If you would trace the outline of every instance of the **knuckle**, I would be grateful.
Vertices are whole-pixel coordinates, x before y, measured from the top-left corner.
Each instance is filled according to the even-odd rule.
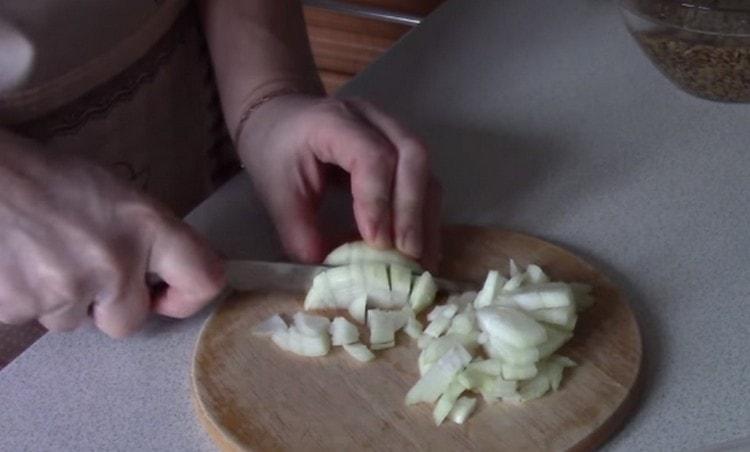
[[[412,164],[419,167],[427,167],[429,160],[429,153],[425,144],[417,137],[405,137],[402,142],[402,150],[405,159],[406,159]]]

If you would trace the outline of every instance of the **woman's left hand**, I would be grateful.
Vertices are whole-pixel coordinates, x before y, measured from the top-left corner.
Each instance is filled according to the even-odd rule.
[[[286,251],[293,257],[304,262],[318,262],[326,252],[322,235],[315,221],[320,199],[327,181],[327,165],[335,165],[350,174],[354,214],[359,231],[365,241],[379,248],[395,247],[402,252],[421,261],[428,268],[435,269],[439,256],[440,186],[430,172],[427,149],[423,143],[400,123],[368,102],[357,99],[340,100],[332,98],[293,94],[281,96],[265,103],[251,114],[240,135],[238,144],[239,154],[274,222]]]

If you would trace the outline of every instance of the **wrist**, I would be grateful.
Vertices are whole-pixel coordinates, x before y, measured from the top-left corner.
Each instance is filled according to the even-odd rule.
[[[295,77],[280,79],[276,79],[262,84],[251,91],[245,98],[233,127],[230,128],[231,136],[235,144],[238,144],[250,118],[261,108],[270,102],[282,97],[293,95],[326,96],[319,78],[316,76],[307,78]]]

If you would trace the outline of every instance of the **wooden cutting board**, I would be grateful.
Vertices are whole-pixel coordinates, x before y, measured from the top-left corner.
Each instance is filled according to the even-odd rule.
[[[404,396],[419,377],[416,362],[419,351],[414,342],[402,334],[395,348],[376,353],[378,357],[371,363],[358,363],[337,347],[324,358],[305,358],[282,352],[269,339],[253,337],[250,332],[253,325],[275,313],[290,315],[302,308],[302,297],[276,293],[243,293],[226,300],[207,321],[196,345],[192,375],[194,400],[198,417],[221,450],[318,450],[341,451],[368,450],[418,450],[441,451],[476,450],[589,450],[601,444],[622,423],[633,403],[642,352],[641,338],[634,316],[622,293],[602,274],[569,252],[544,241],[518,233],[475,227],[449,227],[444,234],[444,263],[439,275],[450,278],[482,281],[488,269],[499,269],[507,273],[509,256],[522,265],[537,263],[555,280],[592,283],[597,303],[580,317],[574,338],[559,352],[577,361],[580,366],[566,370],[560,391],[520,405],[499,402],[487,405],[481,400],[474,415],[462,426],[447,422],[437,428],[432,421],[431,405],[404,406]]]

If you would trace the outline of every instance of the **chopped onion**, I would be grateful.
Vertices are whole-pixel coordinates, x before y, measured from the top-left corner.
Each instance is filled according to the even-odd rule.
[[[433,337],[423,334],[418,338],[417,343],[417,345],[420,350],[425,348],[436,338],[433,338]]]
[[[573,295],[572,291],[568,285],[564,283],[545,283],[518,289],[510,293],[505,293],[504,296],[510,298],[520,307],[525,310],[530,310],[563,307],[573,304]]]
[[[375,356],[364,344],[358,343],[354,343],[352,344],[344,344],[343,349],[350,355],[357,360],[363,362],[368,362],[373,360]]]
[[[525,276],[524,274],[517,274],[512,277],[504,284],[502,288],[502,292],[507,292],[514,291],[520,288],[524,282]]]
[[[371,343],[370,348],[373,350],[381,350],[394,347],[395,345],[395,340],[391,341],[378,343]]]
[[[481,329],[490,335],[517,347],[531,347],[536,346],[542,343],[547,339],[545,330],[540,324],[523,312],[511,308],[492,306],[477,310],[477,319]]]
[[[451,324],[451,319],[446,317],[440,316],[434,320],[425,328],[424,333],[425,334],[436,338],[440,336],[448,329]]]
[[[400,306],[407,305],[411,291],[412,273],[410,269],[404,266],[397,264],[391,264],[389,267],[390,281],[393,301]]]
[[[447,334],[468,334],[476,330],[476,318],[473,305],[470,304],[465,307],[463,311],[452,319],[450,328],[448,329]]]
[[[549,356],[561,347],[573,336],[572,332],[567,331],[563,331],[553,326],[545,325],[544,327],[546,331],[548,339],[538,347],[540,360]]]
[[[546,283],[550,281],[550,279],[539,266],[534,264],[529,264],[526,269],[526,279],[532,284],[539,284]]]
[[[536,347],[517,347],[502,340],[497,337],[490,336],[489,341],[484,344],[484,349],[487,355],[493,358],[502,360],[503,362],[515,365],[524,365],[538,361],[540,358],[540,350]]]
[[[450,413],[455,403],[459,397],[466,389],[462,384],[454,380],[448,387],[444,393],[438,399],[433,411],[433,417],[435,424],[439,426]]]
[[[335,306],[338,308],[348,308],[351,302],[355,299],[367,294],[367,288],[359,284],[355,284],[352,277],[352,269],[348,266],[343,267],[334,267],[324,272],[328,280],[328,284],[335,299]]]
[[[280,331],[273,334],[272,339],[275,344],[284,350],[300,355],[305,356],[314,357],[326,355],[330,349],[330,338],[327,333],[313,336],[302,334],[294,325],[286,331]]]
[[[474,301],[475,308],[480,308],[491,305],[498,291],[499,284],[503,285],[506,281],[499,281],[500,277],[498,272],[494,270],[489,271],[482,288],[477,295]]]
[[[522,274],[519,268],[513,258],[509,259],[509,274],[510,278],[512,278],[523,275]]]
[[[538,369],[534,363],[523,365],[514,365],[505,363],[507,364],[503,364],[502,371],[502,375],[503,379],[508,380],[523,380],[535,377],[538,373]]]
[[[556,325],[563,327],[565,329],[570,330],[574,329],[576,317],[575,306],[573,304],[563,307],[538,309],[526,311],[527,314],[538,321]]]
[[[518,391],[521,401],[526,401],[538,398],[544,395],[550,388],[550,383],[549,379],[546,375],[539,373],[530,380],[523,383],[520,387]]]
[[[304,309],[307,310],[326,309],[336,307],[336,301],[328,283],[328,279],[324,272],[320,272],[313,280],[312,286],[306,296],[304,303]]]
[[[495,359],[491,358],[473,362],[467,366],[467,369],[473,369],[477,371],[494,376],[499,376],[502,372],[502,365],[503,363],[501,359]]]
[[[580,283],[570,283],[569,285],[573,293],[577,312],[581,312],[587,309],[594,304],[595,300],[591,295],[592,287],[591,285]]]
[[[457,373],[461,371],[471,360],[471,355],[462,346],[456,346],[446,353],[434,364],[430,368],[410,390],[407,394],[406,399],[406,404],[410,405],[422,402],[430,403],[434,403],[437,399],[448,387]]]
[[[402,311],[387,311],[376,309],[372,309],[368,311],[367,322],[370,332],[370,344],[373,349],[375,344],[383,344],[390,343],[395,341],[395,332],[404,327],[408,321],[409,315]]]
[[[456,376],[456,381],[461,383],[465,388],[475,391],[480,391],[482,387],[491,382],[497,377],[483,372],[482,372],[475,368],[468,367]]]
[[[279,331],[285,332],[288,327],[282,318],[277,314],[268,318],[262,322],[258,324],[252,328],[252,334],[258,336],[263,336],[270,337],[275,333]]]
[[[484,384],[480,387],[479,391],[487,402],[492,402],[501,399],[512,399],[518,396],[517,390],[518,382],[513,380],[505,380],[500,375],[484,382]]]
[[[410,299],[410,304],[415,314],[417,314],[433,303],[437,290],[437,286],[429,272],[424,272],[415,280]]]
[[[404,328],[404,332],[410,337],[414,339],[418,339],[422,334],[423,328],[421,323],[413,316],[409,316],[407,322],[406,326]]]
[[[458,305],[448,302],[442,305],[436,305],[427,316],[427,321],[433,321],[440,317],[444,317],[450,319],[456,314],[458,310]]]
[[[316,315],[307,314],[301,311],[293,315],[294,326],[300,333],[309,336],[318,336],[322,334],[327,333],[330,325],[330,321],[328,318]]]
[[[383,264],[368,263],[362,265],[366,283],[366,292],[368,296],[368,301],[371,306],[384,309],[395,308],[403,305],[393,301],[391,293],[387,267]]]
[[[324,263],[333,266],[338,266],[359,263],[381,263],[388,264],[393,263],[401,265],[415,271],[422,271],[422,268],[416,262],[395,250],[382,250],[373,248],[362,241],[344,244],[333,250],[326,258]]]
[[[476,404],[476,398],[464,396],[458,399],[454,405],[449,415],[450,419],[457,424],[463,424],[467,418],[471,415],[475,408]]]
[[[329,331],[332,338],[332,345],[339,346],[358,342],[359,338],[359,332],[356,326],[343,317],[335,317],[330,325]]]
[[[354,320],[360,323],[365,323],[366,319],[367,303],[367,295],[360,295],[351,302],[348,309],[349,313]]]

